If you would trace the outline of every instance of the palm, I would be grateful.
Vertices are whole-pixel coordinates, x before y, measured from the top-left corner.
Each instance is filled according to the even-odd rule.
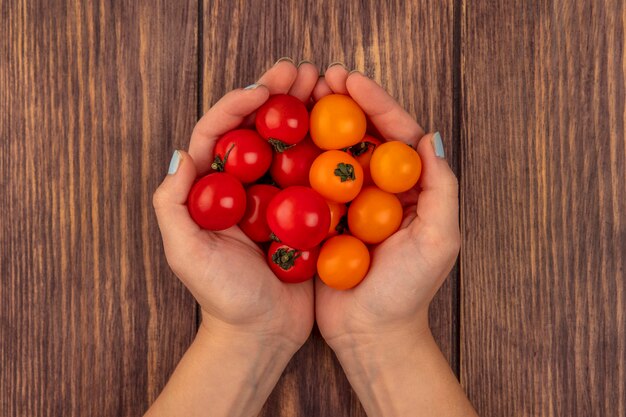
[[[329,343],[345,334],[371,333],[375,329],[388,328],[409,318],[424,317],[430,301],[451,267],[456,256],[455,248],[440,247],[440,232],[436,225],[431,224],[431,213],[438,208],[439,196],[431,190],[425,190],[419,196],[416,188],[400,197],[405,210],[405,218],[401,229],[373,250],[370,270],[360,285],[349,291],[336,291],[317,281],[316,292],[316,317],[320,330]],[[332,92],[350,94],[364,110],[381,135],[388,140],[401,140],[415,146],[424,133],[420,126],[389,97],[383,90],[370,80],[360,75],[348,76],[344,69],[332,67],[327,73],[325,79],[320,82],[328,84],[315,89],[322,92],[315,99]]]
[[[192,293],[202,307],[203,319],[219,326],[226,326],[251,333],[284,337],[298,346],[308,337],[314,321],[313,294],[313,283],[287,284],[280,282],[269,268],[261,250],[236,226],[224,231],[211,232],[200,229],[190,217],[185,202],[193,179],[208,172],[212,159],[215,142],[226,132],[249,123],[255,111],[273,94],[290,94],[304,101],[309,99],[318,77],[318,70],[313,64],[305,64],[297,68],[290,62],[279,62],[261,76],[258,88],[234,90],[223,97],[203,116],[194,129],[188,153],[174,175],[166,179],[169,184],[170,193],[155,193],[155,206],[163,238],[165,252],[170,266]]]
[[[431,246],[410,236],[410,231],[406,228],[399,231],[377,247],[373,252],[370,270],[360,285],[349,291],[336,291],[318,282],[316,290],[317,322],[325,337],[330,340],[346,332],[366,332],[370,329],[395,323],[407,317],[416,317],[428,307],[428,303],[438,288],[443,268],[438,266],[437,254],[432,253]]]
[[[275,317],[290,317],[295,319],[293,323],[288,323],[294,332],[308,332],[313,321],[313,286],[311,282],[295,285],[284,284],[276,278],[267,265],[263,252],[236,226],[225,231],[214,233],[199,230],[191,247],[194,254],[189,257],[197,260],[190,266],[189,279],[183,271],[180,277],[187,285],[199,303],[204,313],[228,324],[240,326],[249,326],[262,331],[271,330]]]

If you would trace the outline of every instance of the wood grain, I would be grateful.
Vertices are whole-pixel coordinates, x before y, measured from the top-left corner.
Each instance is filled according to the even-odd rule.
[[[626,284],[623,260],[626,254],[626,144],[625,140],[626,8],[620,1],[598,1],[476,2],[446,0],[442,2],[361,1],[279,2],[208,0],[153,2],[60,0],[0,2],[0,385],[0,416],[139,416],[161,389],[194,336],[196,304],[166,264],[149,199],[163,177],[173,148],[185,148],[196,118],[229,89],[251,83],[280,56],[311,60],[322,67],[339,60],[376,78],[427,129],[443,132],[447,155],[461,181],[463,247],[460,264],[436,297],[430,318],[437,338],[481,415],[568,416],[626,416]],[[263,411],[263,416],[365,416],[332,353],[315,330],[308,343],[295,355]]]
[[[626,189],[625,96],[626,60],[625,47],[626,11],[623,1],[555,1],[547,2],[465,2],[462,29],[463,106],[462,155],[462,219],[464,239],[461,267],[461,376],[471,399],[482,416],[626,416],[626,284],[623,259],[626,254]]]
[[[349,68],[360,69],[378,81],[428,130],[439,130],[446,139],[446,152],[456,170],[459,150],[457,115],[455,104],[455,71],[458,67],[453,48],[455,13],[460,11],[452,0],[440,2],[358,1],[327,0],[302,2],[293,0],[280,2],[205,0],[203,4],[203,42],[202,53],[203,75],[203,111],[229,90],[250,84],[278,58],[289,55],[296,62],[304,59],[314,62],[321,68],[339,60]],[[309,341],[293,359],[267,404],[262,415],[271,416],[365,416],[332,352],[315,331]],[[438,341],[454,368],[458,369],[457,271],[455,270],[439,293],[432,307],[431,322]]]
[[[194,302],[166,265],[151,205],[151,194],[166,172],[172,149],[186,143],[196,118],[197,76],[197,6],[195,2],[61,1],[9,1],[1,3],[0,126],[0,253],[1,259],[0,316],[0,416],[140,416],[157,395],[195,333]]]

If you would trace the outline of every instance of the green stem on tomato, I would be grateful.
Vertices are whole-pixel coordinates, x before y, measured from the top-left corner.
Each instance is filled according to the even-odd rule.
[[[352,146],[348,148],[348,150],[352,156],[357,157],[367,152],[370,147],[375,148],[376,145],[372,142],[364,141]]]
[[[354,168],[351,164],[347,164],[342,162],[337,165],[337,167],[334,171],[334,174],[340,178],[341,182],[349,181],[354,181],[356,177],[355,178]]]
[[[223,158],[223,159],[218,155],[216,155],[214,160],[211,166],[212,169],[219,172],[223,172],[225,168],[225,165],[227,162],[228,157],[235,146],[235,144],[232,144],[230,148],[228,149]]]
[[[290,250],[285,248],[279,248],[272,256],[272,261],[282,269],[286,271],[290,269],[294,266],[295,261],[301,254],[301,252],[295,249]]]
[[[269,138],[268,141],[273,147],[276,152],[281,153],[288,149],[296,145],[289,145],[284,142],[274,138]]]

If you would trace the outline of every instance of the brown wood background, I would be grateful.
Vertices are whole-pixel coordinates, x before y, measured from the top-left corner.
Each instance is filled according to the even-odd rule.
[[[152,192],[164,176],[173,148],[185,148],[196,119],[227,90],[251,83],[280,56],[311,60],[322,67],[339,60],[376,78],[428,129],[443,132],[448,158],[460,178],[463,243],[460,261],[432,305],[431,320],[437,339],[481,416],[626,416],[626,288],[623,258],[626,254],[626,145],[625,141],[626,7],[618,0],[490,1],[283,1],[171,0],[145,1],[0,0],[0,416],[139,416],[159,392],[196,332],[196,304],[166,266],[150,202]],[[264,409],[263,416],[365,416],[331,352],[316,332],[293,359]]]

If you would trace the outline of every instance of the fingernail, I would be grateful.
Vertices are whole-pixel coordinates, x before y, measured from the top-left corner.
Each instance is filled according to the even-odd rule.
[[[252,84],[245,87],[244,86],[244,90],[249,90],[256,89],[261,84],[257,83],[254,83]]]
[[[360,75],[364,75],[363,72],[359,71],[361,70],[355,69],[349,72],[349,76],[355,73],[362,74]]]
[[[290,63],[294,64],[294,61],[289,57],[281,57],[281,58],[277,60],[274,64],[275,65],[279,64],[280,62],[287,61],[292,62]]]
[[[297,67],[299,68],[301,65],[306,64],[314,64],[310,61],[306,60],[302,60],[298,63]]]
[[[439,132],[437,132],[433,135],[432,142],[432,143],[434,150],[436,156],[443,159],[445,158],[445,153],[443,144],[441,136]]]
[[[177,150],[175,150],[172,156],[169,167],[168,171],[168,175],[172,175],[176,173],[179,167],[182,160],[182,156],[180,152]]]
[[[341,62],[337,61],[328,65],[327,69],[326,70],[330,69],[331,67],[340,65],[341,66],[345,69],[346,69],[346,66]]]

